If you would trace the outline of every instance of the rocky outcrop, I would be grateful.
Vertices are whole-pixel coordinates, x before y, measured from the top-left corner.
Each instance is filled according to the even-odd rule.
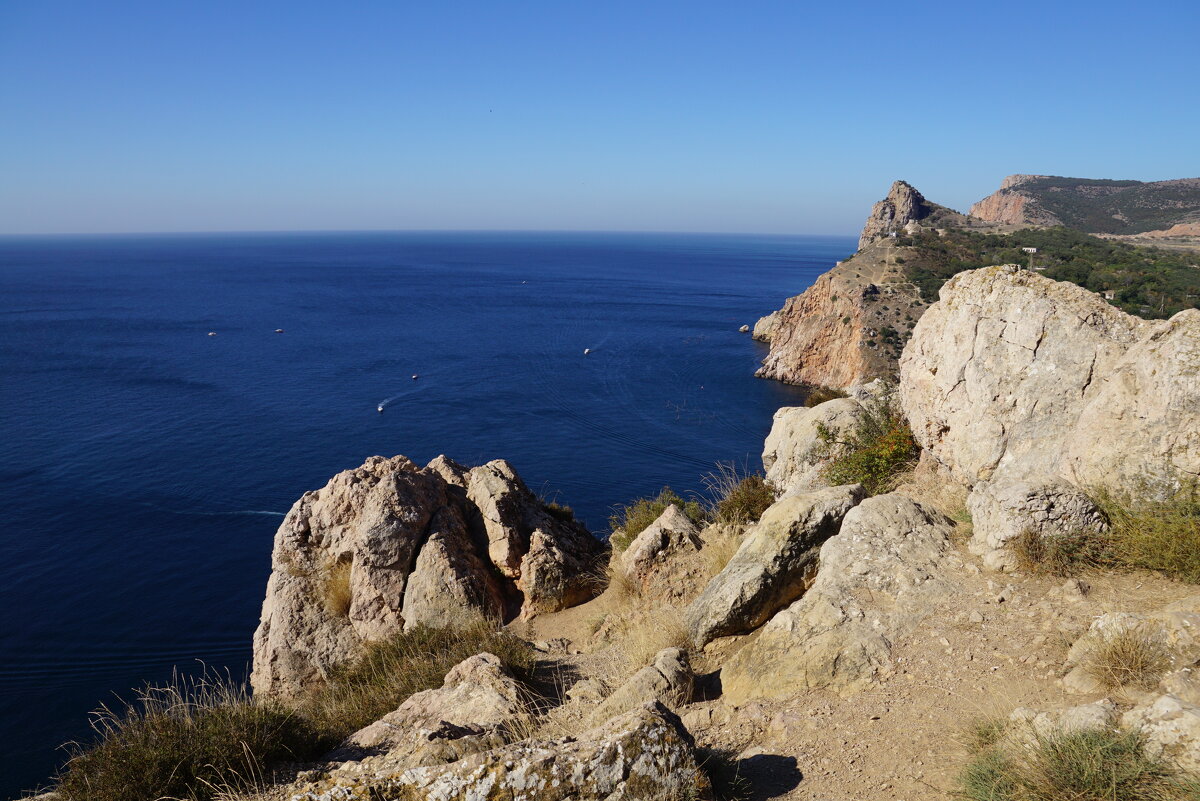
[[[698,648],[718,637],[748,632],[763,624],[776,612],[802,595],[816,574],[818,553],[822,544],[837,532],[848,512],[866,496],[861,485],[849,485],[785,496],[767,509],[758,522],[749,529],[735,554],[686,610],[685,621],[692,641]]]
[[[891,644],[914,629],[926,617],[935,602],[947,599],[954,590],[950,568],[959,563],[950,546],[951,522],[942,515],[896,493],[867,499],[847,514],[839,532],[820,548],[820,569],[810,588],[796,601],[770,619],[753,640],[734,655],[721,669],[722,688],[727,703],[739,704],[753,698],[785,698],[807,689],[830,687],[844,694],[857,691],[891,669]]]
[[[947,208],[930,202],[917,190],[905,181],[899,180],[894,182],[887,196],[874,205],[861,233],[859,243],[860,251],[875,242],[901,232],[913,224],[934,223],[944,226],[963,216]]]
[[[687,652],[679,648],[666,648],[658,653],[651,664],[644,667],[603,701],[593,715],[596,719],[605,720],[650,702],[657,702],[669,707],[675,707],[690,700],[695,678]]]
[[[771,343],[779,324],[781,311],[775,311],[757,320],[753,328],[752,333],[753,339],[767,343]]]
[[[982,557],[985,565],[994,570],[1011,570],[1018,567],[1017,559],[1008,546],[1012,541],[1028,532],[1039,537],[1051,537],[1067,532],[1088,532],[1099,533],[1109,528],[1104,515],[1085,493],[1058,478],[1032,476],[977,484],[968,498],[968,507],[973,523],[970,550]]]
[[[342,761],[403,749],[415,753],[424,743],[437,739],[454,739],[445,733],[453,732],[463,736],[478,736],[486,733],[500,734],[528,715],[527,694],[494,654],[484,653],[469,658],[453,668],[446,676],[442,687],[415,693],[403,702],[399,708],[350,736],[327,760]]]
[[[1139,482],[1171,482],[1200,472],[1200,311],[1187,310],[1166,321],[1150,322],[1127,315],[1080,286],[1053,281],[1011,265],[961,272],[942,287],[941,298],[919,321],[900,361],[900,402],[919,444],[963,484],[1031,476],[1060,476],[1081,487],[1103,484],[1134,486]]]
[[[779,495],[816,489],[829,485],[820,476],[821,471],[829,461],[828,448],[818,435],[822,427],[840,440],[845,441],[860,422],[865,409],[857,399],[841,398],[822,403],[814,407],[782,407],[774,415],[771,429],[764,443],[762,458],[766,479]]]
[[[262,618],[254,638],[253,684],[255,691],[289,696],[323,681],[333,667],[357,655],[364,643],[418,625],[443,626],[477,616],[501,620],[564,608],[590,596],[592,589],[586,573],[601,552],[601,544],[577,523],[552,517],[506,462],[497,461],[469,470],[441,456],[424,469],[401,456],[390,459],[372,457],[361,467],[338,474],[322,489],[306,493],[292,508],[277,531]]]
[[[676,716],[660,705],[652,702],[611,720],[597,728],[557,740],[528,740],[474,754],[450,763],[405,768],[405,760],[382,758],[346,764],[343,768],[296,786],[291,797],[297,801],[373,801],[386,798],[395,801],[424,801],[428,799],[511,799],[515,801],[631,801],[635,799],[712,799],[712,786],[696,761],[691,739]]]
[[[625,551],[615,556],[615,569],[621,571],[628,580],[639,588],[640,595],[647,598],[677,598],[688,593],[690,588],[680,583],[690,582],[691,576],[686,561],[698,553],[702,544],[699,527],[675,504],[670,504],[656,520],[639,533]]]
[[[1169,230],[1176,226],[1200,222],[1200,178],[1147,182],[1128,180],[1086,179],[1040,175],[1011,175],[1003,181],[1000,190],[974,204],[969,214],[977,219],[1022,227],[1062,225],[1089,233],[1123,235],[1135,235]]]

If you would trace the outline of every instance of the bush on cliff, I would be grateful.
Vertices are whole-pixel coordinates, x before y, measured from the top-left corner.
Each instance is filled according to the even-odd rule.
[[[913,466],[919,454],[919,448],[906,421],[892,398],[887,397],[864,404],[864,413],[846,438],[840,439],[837,434],[823,425],[818,425],[818,435],[823,445],[824,457],[830,459],[821,476],[832,485],[861,483],[871,495],[889,491],[899,476]]]
[[[1146,755],[1144,737],[1136,731],[1108,730],[1088,730],[1038,735],[1030,748],[1005,748],[1003,740],[1004,725],[990,729],[994,736],[983,738],[972,737],[972,759],[959,775],[960,796],[968,801],[1167,801],[1194,801],[1200,797],[1200,781],[1181,773],[1167,761]]]
[[[609,541],[614,551],[624,551],[640,533],[652,523],[672,504],[678,506],[690,519],[701,525],[707,518],[707,513],[703,505],[697,500],[685,501],[668,486],[664,486],[657,496],[650,498],[639,498],[622,507],[618,507],[609,518],[611,533]]]
[[[774,492],[761,472],[742,472],[732,463],[719,463],[716,470],[704,477],[704,482],[712,499],[711,516],[716,522],[737,526],[757,521],[775,500]]]

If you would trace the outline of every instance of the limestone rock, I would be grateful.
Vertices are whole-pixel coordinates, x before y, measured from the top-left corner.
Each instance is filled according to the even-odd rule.
[[[294,801],[367,801],[380,798],[408,801],[432,799],[499,798],[527,801],[629,801],[635,799],[712,798],[712,787],[696,761],[691,739],[677,717],[659,704],[648,704],[613,719],[598,728],[570,737],[549,741],[525,741],[467,756],[453,763],[404,769],[385,760],[352,764],[352,768],[295,788]]]
[[[524,691],[494,654],[482,653],[461,662],[447,674],[442,687],[413,694],[394,711],[348,737],[328,759],[338,761],[361,758],[372,753],[383,753],[405,747],[413,750],[419,742],[431,739],[429,733],[457,729],[459,733],[476,735],[500,731],[529,713]]]
[[[594,713],[594,719],[605,720],[652,701],[658,702],[670,708],[684,703],[690,699],[695,679],[687,652],[679,648],[666,648],[657,654],[652,664],[643,668],[609,696]]]
[[[1147,740],[1147,752],[1154,757],[1165,756],[1179,765],[1183,770],[1191,772],[1200,771],[1200,706],[1182,700],[1172,695],[1163,694],[1146,703],[1139,705],[1122,716],[1121,721],[1123,726],[1140,730]]]
[[[820,550],[820,568],[810,589],[799,599],[773,617],[752,640],[728,661],[720,672],[726,702],[737,704],[756,697],[785,698],[809,688],[830,687],[842,693],[854,693],[890,669],[891,644],[913,630],[937,602],[947,600],[956,589],[952,579],[954,557],[949,539],[954,525],[939,513],[896,493],[868,498],[848,513],[838,534],[827,540]]]
[[[1039,535],[1052,535],[1064,532],[1081,531],[1102,532],[1108,527],[1104,516],[1088,496],[1076,488],[1053,476],[1012,478],[977,484],[968,498],[967,504],[973,520],[973,532],[970,548],[973,553],[982,556],[985,565],[995,570],[1011,570],[1017,567],[1016,557],[1006,545],[1027,530]]]
[[[748,333],[752,330],[748,324],[744,324],[738,328],[740,333]]]
[[[750,527],[738,549],[728,563],[710,582],[686,611],[685,622],[694,643],[700,647],[717,637],[751,631],[764,623],[777,611],[801,596],[816,572],[818,552],[823,542],[836,533],[844,518],[866,495],[861,485],[848,485],[786,496],[767,509],[757,523]]]
[[[417,625],[443,626],[475,617],[509,620],[517,615],[562,608],[587,598],[591,590],[583,565],[590,565],[601,551],[601,544],[576,523],[554,519],[504,461],[469,470],[441,456],[423,470],[401,455],[390,459],[371,457],[361,467],[337,474],[322,489],[306,493],[292,508],[277,531],[261,621],[255,634],[252,682],[256,692],[292,696],[324,681],[335,666],[356,656],[364,644]]]
[[[687,580],[689,571],[685,569],[677,569],[680,559],[672,557],[678,554],[695,554],[700,549],[700,529],[676,504],[670,504],[656,520],[639,533],[625,551],[614,557],[617,561],[616,567],[632,582],[640,587],[644,595],[655,597],[674,597],[685,593],[685,589],[672,586],[679,580]]]
[[[851,433],[862,417],[863,407],[856,399],[840,398],[811,407],[783,407],[775,412],[771,429],[764,443],[762,458],[767,480],[778,494],[815,489],[829,485],[819,475],[827,461],[824,457],[824,446],[817,433],[821,425],[840,439]]]
[[[922,220],[930,216],[934,210],[934,206],[927,201],[921,193],[905,181],[898,180],[894,182],[887,196],[874,205],[861,233],[859,243],[860,250],[891,233],[903,230],[908,223]]]
[[[752,338],[759,341],[770,343],[779,324],[780,314],[778,310],[757,320],[752,331]]]
[[[943,286],[940,299],[918,322],[900,360],[900,401],[918,442],[967,486],[990,479],[1006,468],[1015,476],[1058,473],[1057,464],[1082,409],[1097,390],[1098,379],[1111,374],[1130,346],[1140,337],[1147,324],[1110,306],[1098,296],[1074,284],[1055,282],[1011,265],[961,272]]]

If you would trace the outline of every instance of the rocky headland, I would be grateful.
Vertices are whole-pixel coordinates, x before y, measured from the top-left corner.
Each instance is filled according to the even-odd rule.
[[[253,661],[254,709],[282,710],[288,726],[343,704],[309,750],[255,761],[254,781],[227,787],[219,797],[244,801],[1073,798],[1011,793],[1050,742],[1126,742],[1164,794],[1200,772],[1200,309],[1152,321],[1127,314],[1085,288],[1008,264],[958,272],[927,299],[901,269],[913,246],[892,242],[895,226],[908,236],[941,236],[936,225],[974,224],[897,183],[867,225],[860,251],[765,323],[757,333],[771,336],[774,369],[790,379],[856,387],[852,396],[777,412],[764,445],[765,503],[738,506],[732,486],[707,515],[687,504],[666,504],[650,524],[617,533],[606,545],[573,520],[568,509],[542,503],[504,460],[469,468],[441,456],[423,468],[403,457],[374,457],[302,496],[277,531]],[[451,635],[466,650],[346,732],[348,697],[359,716],[365,707],[356,694],[419,668]],[[892,353],[866,345],[871,332],[904,323]],[[68,771],[57,794],[64,801],[94,798]],[[1147,550],[1125,517],[1162,533]],[[1135,672],[1117,658],[1132,643],[1145,656]],[[863,481],[834,480],[849,458]],[[379,661],[389,644],[406,644],[399,661]],[[850,336],[820,336],[821,323]]]

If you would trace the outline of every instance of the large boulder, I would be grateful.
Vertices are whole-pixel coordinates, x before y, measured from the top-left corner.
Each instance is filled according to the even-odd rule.
[[[892,643],[911,632],[939,603],[948,600],[956,587],[951,578],[956,559],[949,538],[954,526],[945,516],[897,493],[869,498],[846,514],[839,533],[827,540],[820,550],[820,567],[813,584],[802,597],[774,616],[756,636],[721,668],[723,693],[728,703],[739,704],[756,697],[786,698],[808,689],[828,687],[846,695],[861,689],[891,669]]]
[[[503,732],[528,714],[527,693],[512,676],[496,655],[483,653],[462,661],[446,675],[442,687],[413,694],[394,711],[348,737],[328,759],[339,761],[405,748],[413,749],[430,738],[430,733],[449,731],[477,735],[487,732]]]
[[[1125,314],[1088,290],[1009,265],[962,272],[943,285],[939,300],[920,318],[900,359],[900,400],[918,443],[967,486],[1001,477],[1060,475],[1079,485],[1124,484],[1144,478],[1171,480],[1200,473],[1200,310],[1186,310],[1167,321],[1150,322]]]
[[[970,550],[983,558],[985,565],[995,570],[1011,570],[1017,567],[1017,558],[1008,544],[1026,532],[1040,536],[1051,536],[1065,532],[1102,532],[1108,528],[1103,514],[1087,495],[1061,479],[1052,476],[1004,479],[976,484],[966,502],[973,521]]]
[[[718,637],[751,631],[766,622],[773,614],[801,596],[816,573],[818,554],[822,544],[837,532],[844,518],[866,495],[861,485],[848,485],[786,496],[767,509],[758,522],[749,529],[734,556],[689,606],[685,615],[685,622],[693,642],[699,647]]]
[[[767,480],[778,494],[809,490],[829,485],[821,477],[820,473],[828,462],[828,448],[818,433],[823,428],[839,439],[845,439],[852,433],[862,418],[864,408],[860,402],[852,398],[839,398],[822,403],[814,407],[783,407],[775,412],[771,429],[764,443],[762,458]]]
[[[441,457],[423,469],[400,455],[390,459],[371,457],[361,467],[338,474],[322,489],[305,493],[290,510],[276,534],[262,618],[254,638],[253,686],[257,692],[291,696],[325,680],[335,666],[356,656],[366,643],[418,625],[444,626],[479,617],[502,620],[560,609],[586,599],[592,591],[587,571],[601,553],[601,544],[577,523],[552,517],[506,462],[498,461],[470,470]]]
[[[405,768],[406,760],[379,759],[349,764],[343,769],[292,788],[295,801],[373,801],[384,798],[396,801],[425,801],[429,799],[511,799],[515,801],[632,801],[636,799],[712,799],[712,787],[696,760],[692,740],[676,716],[659,704],[650,703],[615,718],[594,729],[557,740],[528,740],[474,754],[450,763]]]

